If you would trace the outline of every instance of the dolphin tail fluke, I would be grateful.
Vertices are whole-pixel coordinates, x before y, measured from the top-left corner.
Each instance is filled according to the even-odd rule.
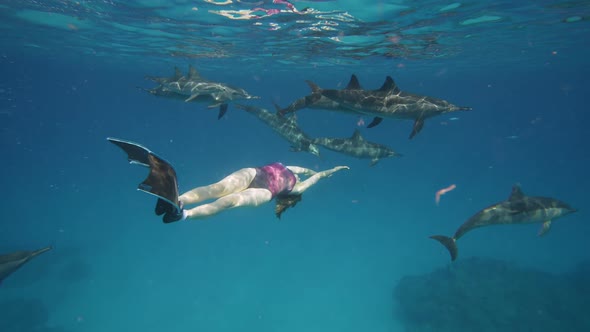
[[[312,91],[312,93],[320,93],[320,87],[312,81],[306,80],[306,82],[309,86]]]
[[[441,243],[449,252],[452,261],[456,260],[458,253],[458,249],[456,244],[456,240],[453,238],[441,235],[434,235],[429,237]]]
[[[127,154],[129,163],[138,164],[150,168],[150,173],[143,182],[139,184],[138,189],[159,198],[158,204],[162,204],[162,200],[169,205],[166,211],[172,214],[182,214],[182,208],[179,202],[179,195],[177,179],[175,171],[171,164],[156,155],[144,146],[132,142],[114,138],[107,138],[107,140],[121,148]],[[155,211],[158,213],[158,206]]]

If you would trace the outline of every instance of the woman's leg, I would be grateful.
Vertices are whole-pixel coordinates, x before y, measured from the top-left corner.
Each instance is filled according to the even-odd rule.
[[[208,217],[225,210],[237,207],[251,206],[254,207],[270,201],[272,198],[272,194],[269,190],[261,188],[250,188],[238,193],[235,193],[224,196],[211,203],[201,205],[186,211],[186,215],[187,219],[194,219]]]
[[[217,183],[206,186],[196,188],[182,194],[179,199],[184,205],[197,203],[204,200],[218,198],[247,189],[250,184],[256,175],[256,168],[243,168],[229,175]]]

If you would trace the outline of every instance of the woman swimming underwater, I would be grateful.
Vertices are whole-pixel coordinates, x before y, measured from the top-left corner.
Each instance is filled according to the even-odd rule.
[[[205,218],[225,210],[237,207],[258,206],[275,199],[276,203],[275,212],[278,218],[288,208],[294,206],[301,200],[301,194],[322,179],[330,176],[337,171],[350,168],[346,166],[338,166],[328,170],[317,172],[310,169],[297,166],[286,166],[277,162],[263,166],[243,168],[232,173],[216,183],[195,188],[179,196],[177,179],[175,171],[171,165],[148,149],[136,143],[114,138],[106,138],[111,142],[127,152],[129,163],[142,165],[150,168],[150,175],[139,185],[138,189],[158,197],[155,211],[156,215],[163,215],[163,222],[169,223],[181,220]],[[209,199],[215,199],[213,202],[199,205],[191,209],[185,210],[186,205],[199,203]],[[303,181],[300,177],[308,177]]]

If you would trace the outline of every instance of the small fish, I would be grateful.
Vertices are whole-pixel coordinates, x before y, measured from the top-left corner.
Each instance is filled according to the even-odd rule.
[[[454,190],[456,187],[456,185],[455,184],[451,184],[451,185],[445,188],[438,190],[435,195],[435,202],[437,206],[439,205],[440,201],[440,197],[450,191]]]

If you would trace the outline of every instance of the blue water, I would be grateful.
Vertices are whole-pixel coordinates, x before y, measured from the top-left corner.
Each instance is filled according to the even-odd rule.
[[[393,289],[403,276],[426,273],[449,264],[448,253],[428,235],[453,233],[467,218],[486,206],[507,198],[513,184],[520,183],[526,194],[559,198],[580,210],[556,221],[546,237],[536,237],[539,225],[492,227],[471,232],[459,241],[459,257],[490,257],[553,273],[563,273],[590,258],[587,243],[590,230],[586,215],[590,163],[588,126],[590,8],[586,2],[535,1],[513,6],[512,2],[456,2],[417,1],[324,1],[292,2],[299,9],[309,6],[323,13],[301,16],[269,1],[214,4],[203,1],[129,1],[124,4],[107,1],[6,1],[0,4],[0,151],[2,155],[0,241],[2,253],[53,245],[55,250],[33,260],[2,283],[0,300],[33,299],[46,307],[45,329],[53,331],[404,331],[404,323],[393,314]],[[217,111],[200,104],[154,97],[135,88],[153,86],[144,75],[170,76],[175,65],[186,71],[190,63],[209,79],[239,86],[262,99],[246,103],[272,109],[272,100],[284,106],[309,92],[305,79],[326,87],[343,87],[354,72],[367,90],[380,87],[386,75],[392,75],[401,90],[441,98],[474,110],[428,119],[421,133],[409,141],[412,122],[387,119],[373,129],[360,128],[366,139],[388,145],[405,156],[382,160],[376,165],[323,149],[321,157],[289,151],[289,144],[252,116],[230,105],[227,116],[217,121]],[[276,161],[321,170],[340,165],[351,166],[308,190],[300,203],[277,220],[271,203],[252,209],[235,209],[204,220],[166,225],[153,215],[154,198],[135,190],[147,170],[127,164],[123,153],[105,140],[110,136],[140,142],[174,164],[182,191],[216,181],[237,169]],[[360,117],[317,110],[302,110],[297,114],[299,125],[312,136],[351,136]],[[282,9],[277,15],[233,21],[214,11],[250,9],[256,7]],[[434,203],[434,192],[452,183],[458,188],[444,195],[439,206]]]

